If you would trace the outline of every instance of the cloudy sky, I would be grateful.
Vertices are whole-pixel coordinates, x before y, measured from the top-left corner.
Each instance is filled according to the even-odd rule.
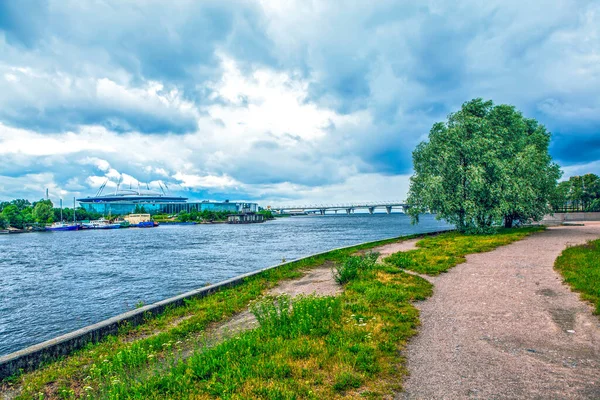
[[[474,96],[514,105],[547,126],[553,134],[551,153],[567,175],[600,171],[600,2],[579,0],[519,1],[508,0],[464,1],[210,0],[195,1],[47,0],[0,1],[0,201],[20,197],[37,200],[48,187],[53,199],[94,194],[108,176],[112,190],[120,177],[125,185],[158,187],[164,181],[172,191],[196,199],[249,199],[265,205],[274,203],[397,200],[405,198],[411,171],[411,151],[426,136],[431,126]]]

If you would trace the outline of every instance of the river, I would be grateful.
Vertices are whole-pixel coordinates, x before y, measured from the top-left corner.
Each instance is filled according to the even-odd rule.
[[[91,230],[72,232],[36,233],[16,235],[0,235],[0,356],[52,338],[132,309],[139,303],[149,304],[193,289],[278,263],[334,248],[409,234],[448,229],[448,225],[428,215],[422,216],[419,225],[411,226],[409,217],[399,213],[312,216],[283,218],[261,224],[237,225],[220,224],[185,226],[162,226],[150,229]]]

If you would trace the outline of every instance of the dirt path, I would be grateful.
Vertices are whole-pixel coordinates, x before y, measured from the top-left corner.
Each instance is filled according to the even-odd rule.
[[[579,295],[570,291],[553,268],[554,261],[567,245],[575,245],[600,237],[600,223],[586,223],[585,226],[556,227],[487,253],[469,255],[465,263],[436,278],[434,294],[430,299],[417,305],[421,312],[422,325],[417,336],[410,343],[406,353],[410,375],[404,383],[405,392],[398,395],[398,399],[600,399],[600,319],[592,314],[591,306],[579,300]]]
[[[392,243],[375,248],[372,251],[380,253],[379,261],[386,257],[394,253],[407,251],[417,249],[416,244],[421,238],[416,239],[412,239],[400,242]]]

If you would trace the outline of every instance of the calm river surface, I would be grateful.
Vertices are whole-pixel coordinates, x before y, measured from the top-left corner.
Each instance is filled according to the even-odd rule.
[[[244,273],[279,263],[283,258],[290,260],[337,247],[409,234],[447,229],[447,225],[428,215],[422,216],[420,224],[412,227],[409,217],[402,214],[355,214],[349,216],[341,215],[282,218],[262,224],[240,225],[221,224],[186,226],[162,226],[152,229],[93,230],[70,232],[36,233],[17,235],[0,235],[0,356],[49,339],[135,308],[137,302],[148,304]]]

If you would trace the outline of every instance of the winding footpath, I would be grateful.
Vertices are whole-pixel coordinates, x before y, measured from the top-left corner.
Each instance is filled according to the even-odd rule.
[[[411,341],[406,351],[410,376],[406,378],[403,392],[396,396],[401,399],[600,399],[600,318],[592,314],[591,306],[581,301],[577,293],[572,292],[553,268],[555,259],[568,245],[577,245],[600,237],[600,222],[586,222],[584,226],[565,226],[555,227],[487,253],[469,255],[466,262],[435,278],[428,278],[435,284],[434,295],[429,299],[417,304],[421,314],[422,325],[417,336]]]

